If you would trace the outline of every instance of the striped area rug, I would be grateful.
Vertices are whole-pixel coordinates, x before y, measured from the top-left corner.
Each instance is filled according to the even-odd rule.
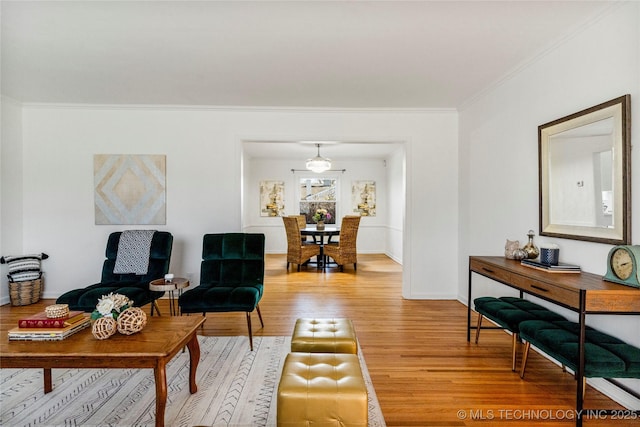
[[[164,423],[168,426],[216,426],[251,427],[276,425],[276,393],[284,359],[290,348],[290,337],[254,337],[254,351],[250,352],[247,337],[199,337],[201,357],[197,372],[198,393],[190,395],[188,384],[189,362],[188,352],[178,354],[167,366],[168,396]],[[155,422],[155,385],[152,369],[52,369],[54,391],[48,394],[43,394],[43,374],[41,369],[0,369],[0,426],[153,426]],[[369,394],[369,427],[386,426],[363,357],[359,356]]]

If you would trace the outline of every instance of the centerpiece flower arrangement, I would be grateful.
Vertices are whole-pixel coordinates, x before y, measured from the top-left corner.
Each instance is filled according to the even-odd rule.
[[[126,335],[130,335],[143,329],[147,321],[146,313],[141,309],[133,306],[133,301],[124,295],[111,293],[103,296],[98,301],[96,308],[91,314],[92,326],[92,334],[98,339],[105,339],[115,334],[116,331]]]
[[[312,218],[313,218],[314,221],[319,222],[323,222],[327,220],[331,219],[331,215],[326,209],[320,208],[316,210],[316,211]]]
[[[327,220],[331,219],[331,215],[326,209],[321,208],[317,209],[316,210],[316,211],[312,218],[317,224],[316,229],[319,230],[324,230],[324,221]]]
[[[128,308],[133,306],[132,301],[127,297],[123,295],[110,293],[109,295],[103,295],[98,301],[96,308],[91,315],[91,320],[96,320],[102,317],[110,317],[116,320],[121,313]]]

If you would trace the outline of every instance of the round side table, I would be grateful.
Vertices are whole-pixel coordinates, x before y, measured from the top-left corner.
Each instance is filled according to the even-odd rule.
[[[190,284],[189,280],[185,278],[174,277],[171,281],[168,281],[163,278],[154,280],[150,282],[149,287],[150,291],[156,291],[169,292],[170,314],[174,316],[179,315],[179,307],[176,303],[175,298],[174,291],[178,291],[178,298],[182,293],[182,289],[187,288]]]

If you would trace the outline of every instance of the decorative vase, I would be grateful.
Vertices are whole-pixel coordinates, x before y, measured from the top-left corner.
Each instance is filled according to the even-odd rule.
[[[317,230],[323,230],[325,229],[325,225],[324,221],[318,221],[316,227]]]
[[[533,230],[529,230],[528,234],[528,243],[522,249],[526,252],[528,260],[529,259],[533,259],[538,257],[540,252],[539,251],[538,247],[535,246],[533,242],[533,237],[535,234]]]

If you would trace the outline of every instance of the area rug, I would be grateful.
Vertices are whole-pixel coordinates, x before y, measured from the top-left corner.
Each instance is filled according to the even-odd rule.
[[[254,337],[254,352],[250,351],[247,337],[199,337],[201,356],[197,372],[198,392],[191,396],[188,385],[189,363],[188,351],[177,355],[167,366],[168,396],[164,422],[168,426],[220,426],[243,427],[276,426],[276,394],[284,359],[290,350],[290,337]],[[0,369],[0,426],[153,426],[155,422],[155,385],[152,369],[52,369],[53,387],[52,393],[43,394],[43,369]],[[360,360],[369,395],[369,427],[386,426],[363,358],[360,351]]]

